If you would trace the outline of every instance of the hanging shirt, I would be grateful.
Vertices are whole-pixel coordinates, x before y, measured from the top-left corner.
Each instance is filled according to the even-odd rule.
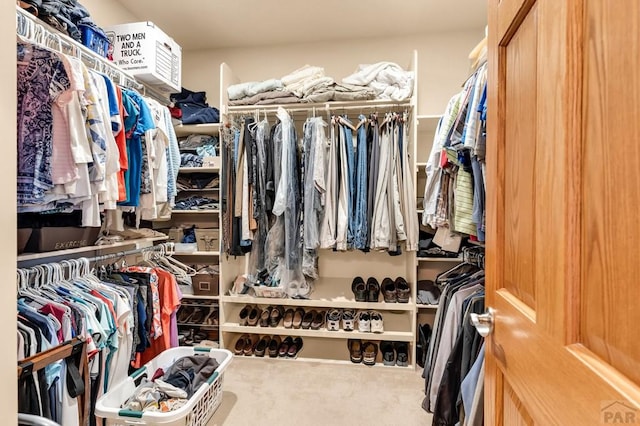
[[[17,203],[34,203],[42,199],[46,191],[53,187],[51,166],[53,125],[52,104],[62,93],[70,88],[70,82],[63,63],[55,53],[36,46],[17,44],[17,135],[18,153],[17,176]]]

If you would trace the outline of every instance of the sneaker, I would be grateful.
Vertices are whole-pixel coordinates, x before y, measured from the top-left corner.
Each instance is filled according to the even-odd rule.
[[[379,312],[375,311],[371,311],[370,314],[370,331],[374,333],[384,333],[383,320],[382,316]]]
[[[356,313],[355,310],[351,309],[345,309],[342,313],[342,319],[343,329],[346,331],[353,331],[355,328]]]
[[[363,359],[362,350],[362,344],[361,340],[357,339],[348,339],[348,347],[350,355],[350,360],[354,363],[361,363]]]
[[[358,302],[366,302],[368,297],[367,288],[364,281],[362,277],[355,277],[352,282],[352,292],[354,293],[355,301]]]
[[[379,295],[380,291],[380,286],[378,282],[375,277],[370,277],[367,281],[367,301],[370,302],[378,302]]]
[[[336,331],[340,329],[340,321],[342,318],[342,312],[338,309],[332,309],[327,312],[326,317],[326,322],[327,330],[332,331]]]
[[[397,354],[396,361],[396,365],[403,367],[409,366],[408,365],[408,343],[404,342],[397,342],[395,345],[396,352]]]
[[[360,311],[358,314],[358,330],[361,332],[371,332],[371,326],[370,315],[368,311]]]

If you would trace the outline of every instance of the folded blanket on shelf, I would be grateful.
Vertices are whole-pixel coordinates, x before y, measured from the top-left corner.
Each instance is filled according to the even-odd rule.
[[[406,71],[397,64],[390,62],[381,62],[374,64],[361,64],[353,74],[344,78],[343,83],[352,85],[370,87],[376,92],[377,99],[388,99],[396,101],[402,101],[410,98],[413,92],[414,77],[414,73],[410,71]]]
[[[335,83],[325,86],[319,86],[312,92],[307,95],[303,100],[303,102],[314,103],[319,103],[331,101],[359,101],[375,99],[376,93],[372,89],[360,86],[355,86],[344,84]]]
[[[259,93],[268,92],[283,88],[283,84],[282,81],[273,79],[262,81],[256,81],[236,84],[228,87],[227,91],[230,101],[239,100],[248,97],[254,96]]]
[[[300,98],[288,91],[278,90],[274,90],[272,91],[264,92],[237,100],[229,101],[229,106],[254,105],[285,104],[286,103],[296,103],[300,102]]]

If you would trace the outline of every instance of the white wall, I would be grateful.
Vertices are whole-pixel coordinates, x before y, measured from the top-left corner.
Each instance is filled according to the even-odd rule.
[[[120,2],[115,0],[81,0],[82,5],[85,6],[94,20],[99,26],[104,27],[119,24],[141,21],[147,19],[139,19]]]
[[[241,81],[261,80],[280,77],[306,64],[324,67],[327,75],[339,80],[355,71],[358,64],[382,61],[393,61],[406,68],[411,64],[412,51],[417,49],[419,62],[419,114],[435,114],[442,113],[450,97],[459,90],[469,71],[468,54],[484,35],[484,30],[419,35],[406,37],[350,40],[345,41],[282,45],[266,47],[231,48],[183,52],[183,87],[196,91],[206,90],[210,106],[219,106],[219,64],[225,61]]]

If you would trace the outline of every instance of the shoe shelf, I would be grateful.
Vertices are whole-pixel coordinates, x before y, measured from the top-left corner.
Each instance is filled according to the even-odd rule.
[[[221,300],[225,302],[243,304],[275,305],[290,306],[313,307],[336,308],[343,309],[348,308],[364,310],[397,311],[410,311],[414,310],[413,298],[410,298],[409,303],[390,303],[384,302],[382,292],[379,296],[379,302],[357,302],[351,288],[351,280],[344,278],[320,278],[315,282],[313,290],[309,296],[309,299],[289,298],[268,298],[256,297],[245,295],[232,295],[222,296]]]
[[[211,324],[191,323],[182,323],[179,322],[176,324],[180,327],[196,327],[214,329],[219,329],[219,325],[217,324]]]
[[[269,357],[267,353],[262,357],[254,355],[247,356],[243,355],[235,355],[236,357],[246,359],[261,359],[278,362],[307,362],[337,365],[348,365],[375,368],[383,368],[414,373],[413,362],[413,355],[411,352],[411,345],[409,352],[409,367],[404,367],[395,365],[389,366],[383,364],[382,353],[379,347],[380,341],[374,334],[363,338],[354,336],[353,339],[361,339],[363,343],[367,341],[373,342],[378,345],[378,353],[376,357],[376,363],[371,366],[366,365],[362,363],[353,363],[350,359],[350,353],[348,347],[347,340],[328,339],[315,337],[303,337],[303,346],[296,357],[277,357],[273,358]],[[236,341],[243,335],[226,333],[223,329],[222,333],[225,341],[229,342],[228,345],[233,354]],[[265,336],[272,336],[276,333],[266,333],[259,333],[260,337]],[[286,334],[282,337],[290,336],[295,337],[295,334]]]
[[[409,332],[395,331],[387,331],[380,333],[360,332],[356,330],[352,331],[347,331],[341,330],[331,331],[324,329],[319,330],[286,328],[281,326],[277,327],[241,326],[237,323],[224,323],[221,327],[222,332],[228,332],[248,334],[274,335],[287,336],[315,337],[339,339],[354,339],[371,340],[394,341],[401,341],[408,342],[413,341],[413,333]]]
[[[221,170],[217,167],[180,167],[179,170],[180,173],[217,173]]]

